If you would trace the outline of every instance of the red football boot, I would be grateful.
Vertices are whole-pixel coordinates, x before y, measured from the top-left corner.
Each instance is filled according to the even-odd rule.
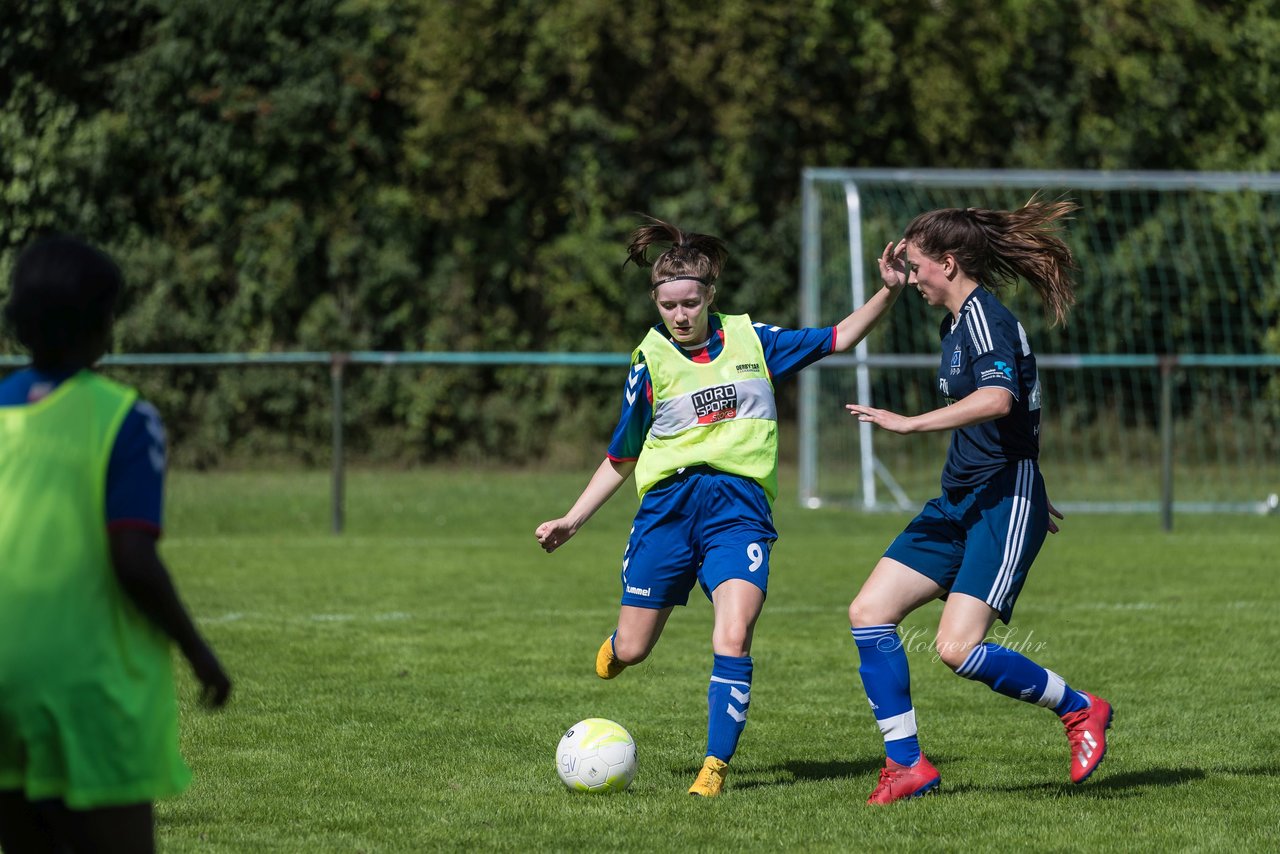
[[[1061,719],[1064,723],[1071,750],[1071,767],[1070,776],[1073,783],[1082,783],[1092,774],[1104,757],[1107,746],[1106,730],[1111,726],[1113,711],[1110,702],[1085,692],[1081,692],[1091,703],[1087,708],[1064,715]]]
[[[923,754],[914,766],[906,766],[886,758],[886,767],[881,770],[878,783],[866,803],[873,805],[886,804],[903,799],[920,797],[937,791],[940,786],[940,774]]]

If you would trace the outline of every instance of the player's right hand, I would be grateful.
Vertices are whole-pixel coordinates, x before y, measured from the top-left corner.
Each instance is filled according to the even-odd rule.
[[[535,532],[535,536],[543,549],[549,554],[573,536],[575,531],[565,518],[545,522],[538,526]]]

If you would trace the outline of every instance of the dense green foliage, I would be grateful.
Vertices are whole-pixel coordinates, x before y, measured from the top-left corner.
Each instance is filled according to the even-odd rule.
[[[1036,561],[1004,641],[1115,705],[1107,758],[1087,784],[1068,783],[1068,741],[1053,714],[953,675],[931,652],[940,607],[921,608],[904,626],[922,745],[943,776],[940,795],[878,811],[863,805],[883,761],[883,741],[861,690],[846,603],[906,516],[802,509],[779,501],[768,602],[755,631],[751,714],[722,797],[711,803],[685,794],[704,752],[712,613],[700,592],[675,611],[650,659],[606,683],[591,671],[597,646],[616,623],[621,551],[636,499],[620,493],[563,549],[545,556],[531,537],[534,526],[572,502],[588,472],[495,474],[433,467],[400,474],[357,472],[351,477],[349,531],[339,539],[327,534],[324,474],[178,473],[173,480],[165,555],[188,603],[237,682],[230,706],[215,714],[196,707],[194,680],[181,668],[183,749],[196,777],[188,793],[158,805],[159,848],[166,852],[697,851],[1274,851],[1280,812],[1280,660],[1273,654],[1280,576],[1275,570],[1276,519],[1256,516],[1182,517],[1169,535],[1153,516],[1069,516]],[[638,739],[640,772],[630,790],[617,796],[578,796],[564,790],[554,772],[554,748],[562,730],[588,715],[617,719]]]
[[[1280,168],[1280,24],[1270,0],[1229,3],[1129,0],[958,2],[891,0],[797,4],[775,0],[688,2],[360,0],[18,0],[0,7],[0,273],[6,274],[15,250],[44,229],[70,230],[104,243],[121,259],[133,286],[120,317],[117,346],[125,352],[369,349],[622,351],[632,347],[652,318],[639,271],[621,266],[626,236],[640,210],[727,238],[733,253],[722,287],[722,307],[787,324],[796,320],[799,175],[805,166],[987,167],[1272,170]],[[525,458],[553,440],[608,431],[619,381],[610,371],[363,371],[351,396],[351,442],[365,454],[412,459],[496,453]],[[188,459],[211,463],[236,450],[309,454],[326,433],[325,376],[279,371],[137,375],[182,439],[177,446]]]

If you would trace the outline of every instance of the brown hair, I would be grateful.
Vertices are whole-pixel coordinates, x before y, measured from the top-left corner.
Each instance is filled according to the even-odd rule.
[[[1077,267],[1070,249],[1060,237],[1062,220],[1079,210],[1079,205],[1069,200],[1041,202],[1036,194],[1022,207],[1015,211],[998,211],[974,208],[934,210],[917,216],[907,227],[904,237],[926,255],[936,260],[951,253],[966,274],[991,290],[1016,283],[1020,277],[1028,281],[1037,292],[1054,324],[1063,323],[1070,308],[1075,303],[1074,284],[1071,274]]]
[[[710,235],[688,232],[648,215],[648,223],[637,228],[630,236],[627,260],[641,267],[651,267],[650,280],[651,289],[664,282],[680,278],[695,279],[710,287],[718,278],[728,257],[727,247],[721,239]],[[651,263],[648,258],[648,253],[653,244],[669,243],[671,245]]]

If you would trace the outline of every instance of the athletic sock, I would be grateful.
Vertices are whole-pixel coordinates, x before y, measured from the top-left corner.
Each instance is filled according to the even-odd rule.
[[[1042,667],[1014,650],[989,642],[974,648],[956,672],[960,676],[984,683],[997,692],[1015,699],[1049,708],[1060,716],[1088,707],[1088,700],[1067,685],[1061,676]]]
[[[737,657],[715,654],[708,690],[708,719],[707,756],[713,756],[727,762],[733,757],[746,723],[750,697],[753,662],[750,656]]]
[[[866,694],[883,737],[888,758],[902,765],[914,765],[921,756],[914,711],[910,694],[910,676],[906,654],[894,623],[851,628],[860,658],[859,672]]]

